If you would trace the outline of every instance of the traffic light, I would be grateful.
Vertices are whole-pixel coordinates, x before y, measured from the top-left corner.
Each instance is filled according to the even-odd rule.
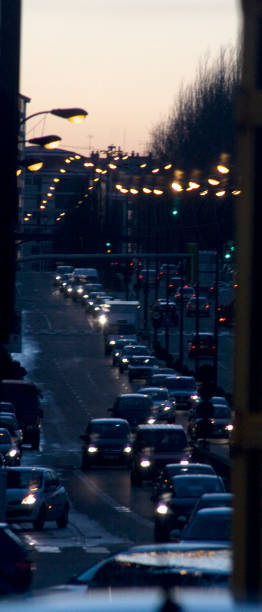
[[[106,242],[106,251],[109,255],[111,252],[111,242],[107,241],[109,242]]]
[[[173,207],[171,211],[172,216],[177,216],[179,214],[179,210],[181,201],[181,198],[179,196],[175,196]]]
[[[177,208],[173,208],[172,213],[173,216],[176,216],[178,213],[178,209]]]
[[[234,254],[235,248],[235,242],[231,240],[228,240],[224,246],[224,248],[223,257],[226,261],[231,260]]]

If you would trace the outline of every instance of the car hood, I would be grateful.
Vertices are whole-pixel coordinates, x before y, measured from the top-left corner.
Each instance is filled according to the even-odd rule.
[[[38,497],[40,493],[38,489],[38,491],[31,491],[28,489],[7,489],[6,492],[6,497],[7,503],[18,501],[20,501],[25,497],[31,493]]]
[[[104,448],[119,448],[123,447],[128,444],[130,444],[129,440],[121,438],[122,439],[110,438],[102,438],[104,439],[95,440],[88,442],[88,446],[93,444],[99,448],[103,449]]]

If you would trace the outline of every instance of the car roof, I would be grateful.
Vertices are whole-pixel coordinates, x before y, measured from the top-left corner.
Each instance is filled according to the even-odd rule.
[[[146,394],[147,392],[154,391],[167,391],[168,393],[168,389],[166,387],[160,386],[162,387],[152,386],[153,387],[147,386],[149,387],[142,387],[138,392],[139,394],[143,392],[144,393]]]
[[[169,380],[170,379],[174,379],[179,380],[177,379],[188,380],[194,380],[195,382],[195,377],[193,376],[188,376],[180,375],[176,374],[178,375],[167,375],[167,379]]]
[[[201,509],[197,512],[196,516],[204,516],[208,518],[208,517],[213,516],[225,516],[232,515],[233,513],[233,508],[228,506],[220,506],[222,507],[204,508]]]
[[[141,400],[141,396],[143,397],[141,393],[127,393],[125,394],[120,394],[116,397],[121,398],[140,398]]]
[[[114,559],[119,562],[128,563],[135,563],[144,566],[151,566],[155,568],[178,569],[193,571],[227,571],[231,573],[232,567],[232,551],[230,547],[218,545],[218,546],[199,544],[201,545],[181,544],[178,543],[173,545],[172,544],[137,546],[122,552],[116,553]]]
[[[98,423],[109,424],[122,424],[127,424],[129,425],[128,421],[126,419],[118,418],[104,417],[106,418],[91,418],[89,422],[91,423],[100,424]]]
[[[229,492],[220,492],[216,493],[205,493],[201,496],[201,500],[209,501],[214,500],[233,500],[234,498],[233,494]]]
[[[36,466],[15,466],[13,467],[6,467],[6,470],[11,472],[18,471],[20,472],[27,471],[31,470],[35,472],[47,473],[51,471],[56,471],[52,469],[54,468],[49,467],[51,468]]]
[[[173,430],[180,431],[184,431],[184,429],[182,425],[178,424],[152,424],[154,425],[146,424],[142,424],[137,426],[137,431],[154,431],[158,430],[171,431],[175,431]]]
[[[211,479],[216,479],[221,478],[216,474],[206,474],[200,473],[202,474],[190,474],[176,475],[171,477],[171,479],[174,483],[181,482],[185,480],[187,480],[196,481],[200,479],[203,481],[207,481]]]
[[[210,469],[210,474],[214,473],[215,475],[215,471],[214,468],[210,464],[197,462],[191,462],[186,465],[182,466],[181,464],[176,463],[172,463],[166,464],[165,468],[169,468],[171,469],[175,466],[182,468],[182,467],[190,469],[191,465],[193,469],[200,467],[198,468],[203,469]]]

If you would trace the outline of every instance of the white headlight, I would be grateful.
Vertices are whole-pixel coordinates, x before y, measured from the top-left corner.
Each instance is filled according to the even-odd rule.
[[[23,499],[21,503],[27,505],[33,505],[37,500],[35,496],[31,493],[29,494]]]
[[[227,425],[226,425],[225,429],[228,431],[233,431],[234,427],[233,424],[229,424]]]
[[[56,277],[56,280],[60,280],[61,278],[60,274],[59,276],[58,274]]]
[[[72,292],[72,287],[68,287],[67,290],[69,293]]]
[[[131,446],[127,445],[128,446],[124,447],[123,451],[126,453],[130,453],[132,449],[131,450]]]
[[[77,289],[78,294],[79,293],[83,293],[83,288],[81,287]]]
[[[113,345],[117,342],[114,340],[110,340],[109,343],[111,345]]]
[[[167,514],[168,510],[168,508],[166,504],[159,504],[161,505],[157,506],[156,511],[157,513],[162,514],[162,515]]]
[[[149,423],[147,424],[154,424],[156,420],[155,418],[151,417],[150,417],[147,422]]]
[[[170,410],[170,406],[165,406],[164,409],[164,411],[169,411]]]
[[[123,358],[122,361],[122,363],[127,363],[128,361],[128,359],[127,358]]]
[[[190,462],[186,459],[182,459],[180,462],[181,465],[188,465],[189,463]]]
[[[101,315],[100,315],[98,320],[101,325],[104,325],[107,321],[107,317],[103,314]]]
[[[90,453],[94,453],[97,452],[98,448],[92,445],[91,444],[88,448],[88,452]]]
[[[140,466],[144,468],[148,468],[151,464],[151,462],[147,459],[142,459],[140,462]]]
[[[15,457],[17,454],[17,450],[15,449],[11,449],[8,453],[9,456],[11,457]]]

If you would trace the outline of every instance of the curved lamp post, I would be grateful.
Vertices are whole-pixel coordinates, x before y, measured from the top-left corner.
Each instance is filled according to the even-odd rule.
[[[24,124],[28,120],[34,117],[44,114],[51,114],[68,120],[73,123],[78,123],[84,120],[88,114],[84,109],[75,107],[77,108],[52,109],[43,111],[36,112],[26,117],[20,121],[20,126]]]

